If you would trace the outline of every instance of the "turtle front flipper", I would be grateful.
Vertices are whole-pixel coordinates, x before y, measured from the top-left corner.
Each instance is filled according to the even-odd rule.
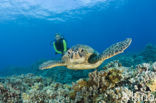
[[[41,64],[39,67],[40,70],[48,69],[59,66],[66,66],[64,61],[60,60],[51,60],[47,61]]]
[[[125,49],[128,48],[131,43],[132,39],[131,38],[127,38],[126,40],[119,42],[115,44],[114,44],[105,50],[99,57],[99,58],[103,63],[103,61],[112,57],[123,52],[124,52]]]

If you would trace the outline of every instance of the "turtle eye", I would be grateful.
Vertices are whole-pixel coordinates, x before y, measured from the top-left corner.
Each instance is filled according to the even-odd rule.
[[[81,49],[81,53],[82,52],[85,50]]]
[[[81,58],[82,56],[82,55],[79,51],[78,53]]]
[[[69,54],[70,54],[69,50],[68,53]]]

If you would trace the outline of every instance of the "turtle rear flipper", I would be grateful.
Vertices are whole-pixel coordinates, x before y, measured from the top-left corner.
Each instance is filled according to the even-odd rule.
[[[114,44],[108,48],[100,55],[98,59],[102,61],[103,61],[112,57],[123,52],[124,52],[125,49],[128,48],[131,43],[132,39],[131,38],[127,38],[126,40],[119,42],[115,44]]]
[[[39,68],[41,70],[48,69],[59,66],[66,66],[64,61],[60,60],[51,60],[47,61],[40,65]]]

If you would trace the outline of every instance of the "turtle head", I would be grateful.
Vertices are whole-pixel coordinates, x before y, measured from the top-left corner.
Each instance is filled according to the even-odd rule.
[[[65,54],[62,59],[65,61],[66,61],[73,64],[78,64],[85,63],[88,59],[91,54],[89,51],[90,51],[90,48],[85,48],[87,47],[80,45],[76,45],[78,46],[75,46],[68,50]]]

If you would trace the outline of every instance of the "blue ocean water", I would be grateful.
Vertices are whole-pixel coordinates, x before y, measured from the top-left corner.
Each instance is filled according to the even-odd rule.
[[[156,103],[156,25],[156,0],[0,0],[0,103]],[[100,53],[103,55],[99,55],[95,53],[89,57],[87,62],[85,57],[86,53],[84,49],[78,52],[74,48],[72,53],[67,52],[72,59],[73,64],[69,62],[66,66],[60,66],[49,68],[49,64],[62,63],[60,54],[55,54],[52,42],[56,33],[62,34],[67,42],[67,47],[69,48],[77,44],[82,44],[91,46]],[[88,69],[86,62],[92,64]],[[132,44],[130,39],[125,39],[127,38],[132,38]],[[122,54],[116,55],[116,54],[123,52]],[[74,56],[77,60],[73,60]],[[109,58],[114,55],[116,56]],[[60,60],[59,62],[55,61]]]
[[[33,1],[28,3],[30,5],[23,5],[22,2],[26,2],[25,0],[19,1],[15,0],[14,2],[7,0],[2,0],[0,3],[1,6],[0,9],[1,18],[0,16],[0,70],[12,66],[29,66],[38,61],[45,59],[60,58],[60,55],[55,55],[53,47],[49,43],[54,40],[55,33],[59,33],[63,34],[68,43],[68,47],[77,44],[86,44],[91,46],[98,51],[101,52],[106,48],[112,44],[119,41],[123,40],[128,37],[134,38],[132,44],[125,52],[137,52],[143,50],[146,44],[150,43],[156,45],[156,1],[154,0],[94,0],[98,2],[92,2],[91,0],[87,0],[84,2],[77,0],[71,0],[71,2],[65,6],[65,2],[50,2],[47,0],[42,7],[42,2],[38,3]],[[42,8],[46,6],[48,8]]]

